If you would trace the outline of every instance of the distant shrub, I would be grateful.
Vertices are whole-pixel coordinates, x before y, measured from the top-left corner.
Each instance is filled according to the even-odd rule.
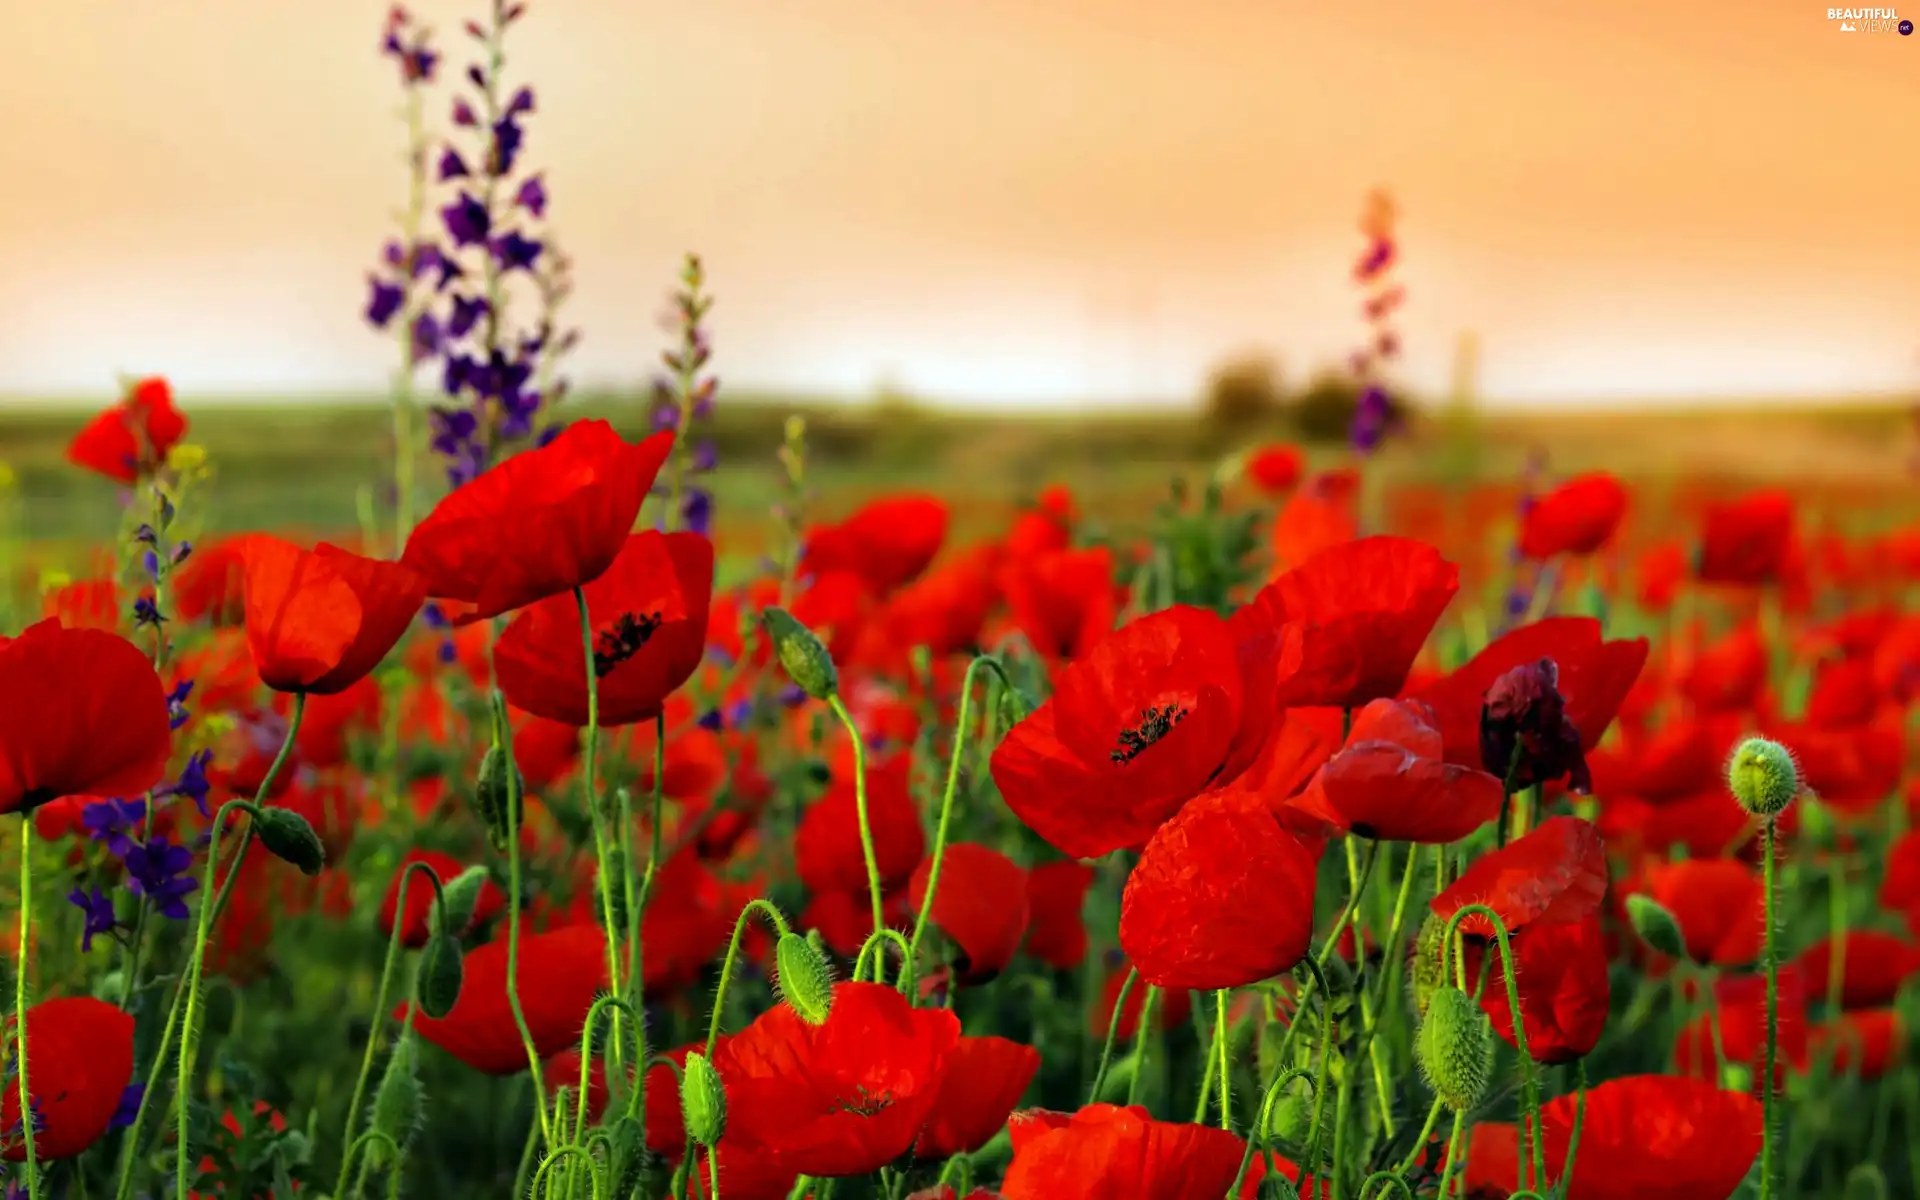
[[[1309,443],[1334,443],[1347,441],[1359,404],[1361,385],[1346,373],[1327,371],[1314,376],[1306,390],[1293,400],[1292,415],[1300,437]],[[1392,420],[1396,425],[1408,415],[1403,402],[1394,399],[1391,403]]]
[[[1210,373],[1203,402],[1205,421],[1213,430],[1224,433],[1242,433],[1283,420],[1285,399],[1278,362],[1268,356],[1246,355],[1223,362]]]

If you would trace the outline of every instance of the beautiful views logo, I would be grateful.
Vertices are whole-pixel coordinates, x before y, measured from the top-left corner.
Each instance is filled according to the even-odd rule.
[[[1837,22],[1841,32],[1895,33],[1905,36],[1912,35],[1914,26],[1912,20],[1901,18],[1894,8],[1828,8],[1827,19],[1831,22]]]

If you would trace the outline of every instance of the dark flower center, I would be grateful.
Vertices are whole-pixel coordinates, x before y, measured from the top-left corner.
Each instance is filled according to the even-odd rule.
[[[1116,749],[1110,752],[1111,761],[1122,766],[1129,763],[1151,746],[1166,737],[1187,714],[1187,710],[1175,703],[1143,708],[1139,722],[1135,726],[1121,731],[1118,736]]]
[[[596,678],[603,678],[642,649],[662,625],[662,617],[656,613],[635,614],[624,613],[596,636],[594,648],[594,670]]]
[[[864,1086],[856,1086],[853,1099],[836,1099],[828,1111],[832,1113],[844,1112],[864,1117],[876,1116],[893,1105],[894,1099],[889,1092],[872,1093]]]

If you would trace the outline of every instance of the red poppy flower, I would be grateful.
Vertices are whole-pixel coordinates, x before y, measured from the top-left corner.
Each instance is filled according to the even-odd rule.
[[[121,636],[98,630],[70,630],[51,620],[32,625],[16,638],[0,640],[0,813],[25,811],[67,794],[139,795],[159,782],[166,769],[172,746],[166,692],[147,655]]]
[[[645,532],[631,536],[604,573],[582,587],[593,632],[593,671],[597,681],[600,726],[613,727],[649,720],[659,714],[668,696],[692,676],[704,654],[713,574],[713,546],[702,534]],[[571,595],[552,595],[517,614],[497,642],[493,656],[498,685],[511,704],[530,713],[576,726],[587,725],[587,691],[578,603]]]
[[[1345,747],[1332,757],[1293,804],[1359,836],[1381,840],[1443,845],[1458,841],[1499,816],[1505,800],[1501,780],[1483,771],[1443,761],[1444,744],[1430,707],[1420,701],[1372,700],[1355,717]]]
[[[1689,957],[1700,963],[1738,967],[1754,962],[1762,949],[1764,900],[1762,882],[1750,865],[1725,858],[1685,860],[1649,866],[1645,879],[1646,891],[1673,915],[1681,931]]]
[[[1575,922],[1597,911],[1605,896],[1608,880],[1603,841],[1595,825],[1578,817],[1559,816],[1550,818],[1528,834],[1476,860],[1449,887],[1429,903],[1433,914],[1444,921],[1471,903],[1491,907],[1511,936],[1530,924]],[[1473,912],[1462,919],[1458,929],[1469,936],[1491,938],[1495,934],[1485,915]]]
[[[1781,579],[1788,569],[1795,522],[1795,504],[1791,493],[1779,489],[1755,492],[1733,503],[1715,504],[1705,514],[1694,574],[1702,583],[1757,587]]]
[[[1559,1179],[1577,1126],[1581,1132],[1568,1196],[1573,1200],[1695,1200],[1733,1195],[1761,1152],[1763,1106],[1753,1097],[1679,1077],[1644,1075],[1609,1080],[1587,1090],[1583,1118],[1575,1118],[1580,1097],[1570,1093],[1547,1102],[1540,1109],[1544,1166],[1549,1179]],[[1518,1137],[1515,1125],[1481,1121],[1473,1127],[1465,1175],[1468,1189],[1486,1188],[1504,1196],[1514,1183],[1518,1167]]]
[[[960,983],[981,985],[998,976],[1011,960],[1026,933],[1030,916],[1026,871],[998,851],[976,843],[959,842],[945,847],[939,882],[931,910],[931,920],[959,947],[960,955],[953,965]],[[909,885],[909,904],[917,914],[923,902],[931,875],[931,857],[914,872]]]
[[[808,539],[803,563],[815,574],[846,571],[862,579],[875,594],[883,596],[918,577],[930,565],[944,541],[950,516],[944,500],[925,494],[904,494],[875,499],[840,523],[815,529]]]
[[[858,792],[850,773],[839,778],[804,812],[795,835],[794,850],[796,866],[802,881],[814,892],[866,893],[868,884],[858,816]],[[908,881],[925,854],[925,839],[911,789],[911,762],[903,753],[867,766],[866,786],[869,830],[874,844],[882,885],[889,889]]]
[[[1210,794],[1187,805],[1152,836],[1131,873],[1122,897],[1119,942],[1146,982],[1166,989],[1209,990],[1243,987],[1288,971],[1305,955],[1311,940],[1318,855],[1280,825],[1266,807]]]
[[[862,1176],[892,1162],[913,1147],[939,1099],[942,1078],[960,1040],[959,1020],[950,1010],[912,1007],[894,988],[881,984],[850,982],[836,985],[829,1014],[823,1025],[809,1025],[785,1004],[775,1006],[731,1038],[714,1060],[728,1092],[728,1140],[741,1149],[757,1147],[790,1170],[819,1177]]]
[[[41,1162],[77,1157],[106,1133],[132,1076],[134,1064],[134,1018],[114,1006],[88,996],[45,1000],[29,1008],[26,1014],[27,1079],[34,1113],[40,1120],[34,1139],[35,1156]],[[0,1130],[22,1130],[18,1077],[9,1071],[10,1085],[0,1097]],[[0,1158],[13,1163],[25,1160],[25,1143],[18,1133],[8,1133],[0,1147]],[[12,1038],[13,1017],[6,1021]]]
[[[1112,552],[1105,545],[1078,549],[1062,549],[1050,553],[1012,558],[1000,568],[998,582],[1010,608],[1015,626],[1027,639],[1035,653],[1050,659],[1073,660],[1112,631],[1123,600],[1113,580]]]
[[[1041,1054],[1033,1047],[998,1037],[960,1037],[941,1077],[937,1101],[913,1151],[917,1159],[935,1161],[980,1150],[1002,1129],[1040,1067]]]
[[[1095,879],[1095,870],[1087,864],[1066,860],[1037,865],[1028,871],[1027,884],[1030,918],[1023,948],[1026,954],[1049,966],[1062,970],[1076,969],[1084,960],[1089,945],[1084,916],[1085,899]]]
[[[1816,1063],[1823,1063],[1836,1074],[1857,1073],[1862,1080],[1877,1080],[1901,1062],[1907,1041],[1903,1022],[1898,1011],[1891,1008],[1844,1012],[1809,1030],[1809,1057]]]
[[[654,891],[642,919],[641,931],[645,953],[642,961],[643,987],[660,995],[692,983],[725,947],[740,903],[728,908],[722,884],[691,847],[664,862],[655,877]],[[599,920],[596,898],[591,920]]]
[[[1271,496],[1284,495],[1292,491],[1299,481],[1305,468],[1305,455],[1299,447],[1284,443],[1276,443],[1257,448],[1246,460],[1245,469],[1247,476],[1261,492]]]
[[[595,419],[573,422],[548,445],[510,457],[446,496],[412,532],[401,558],[427,578],[428,595],[472,605],[459,619],[475,622],[580,588],[605,573],[626,544],[639,511],[674,443],[671,431],[658,433],[633,446],[624,442],[607,421]]]
[[[1920,946],[1896,935],[1869,929],[1848,930],[1843,939],[1841,1005],[1847,1009],[1872,1009],[1892,1004],[1906,980],[1920,972]],[[1795,960],[1803,976],[1819,996],[1827,996],[1835,952],[1835,939],[1829,938],[1813,944]]]
[[[1232,1187],[1239,1175],[1246,1143],[1232,1133],[1205,1126],[1164,1122],[1151,1119],[1144,1108],[1091,1104],[1073,1114],[1054,1114],[1044,1123],[1027,1119],[1024,1133],[1015,1137],[1013,1158],[1000,1189],[1005,1200],[1063,1200],[1070,1197],[1126,1197],[1130,1200],[1218,1200]]]
[[[245,547],[254,534],[242,534],[197,545],[190,557],[168,576],[175,615],[185,621],[204,621],[217,627],[238,626],[245,620]]]
[[[126,397],[95,416],[74,438],[67,449],[68,461],[119,483],[131,485],[166,461],[167,453],[184,436],[188,422],[174,405],[170,386],[164,378],[150,377],[136,382]]]
[[[1879,707],[1880,695],[1874,679],[1873,663],[1870,656],[1823,660],[1816,668],[1804,718],[1808,726],[1819,730],[1839,732],[1863,728],[1871,723]]]
[[[372,672],[405,632],[425,600],[425,581],[410,566],[365,558],[323,542],[310,552],[273,536],[255,535],[244,550],[247,636],[252,657],[263,681],[276,691],[339,694]]]
[[[536,1052],[542,1060],[578,1042],[588,1012],[599,993],[608,986],[605,932],[597,926],[574,925],[546,933],[522,934],[518,943],[517,990]],[[418,1013],[414,1024],[420,1035],[476,1071],[494,1076],[514,1075],[530,1065],[507,995],[507,940],[504,931],[491,942],[465,955],[463,984],[453,1009],[440,1020]],[[404,1017],[407,1006],[402,1005],[397,1016]]]
[[[383,936],[391,937],[398,909],[402,879],[408,875],[410,866],[415,863],[424,863],[439,880],[443,888],[464,872],[469,865],[449,854],[431,850],[411,850],[403,857],[383,900],[378,916],[378,926]],[[401,942],[410,949],[424,946],[429,936],[429,918],[435,895],[432,883],[415,870],[406,885],[406,907],[401,922]],[[505,895],[488,879],[481,885],[470,926],[484,925],[505,907]]]
[[[1769,654],[1757,622],[1746,622],[1732,630],[1694,658],[1680,685],[1682,694],[1692,701],[1696,712],[1702,714],[1741,712],[1754,708],[1767,682]]]
[[[1675,1039],[1672,1061],[1675,1072],[1710,1082],[1722,1078],[1722,1063],[1743,1065],[1759,1076],[1764,1063],[1767,1035],[1766,978],[1764,974],[1721,975],[1713,980],[1709,1010],[1682,1027]],[[1809,1062],[1808,998],[1813,985],[1795,965],[1783,966],[1778,976],[1776,1087],[1783,1086],[1788,1069],[1804,1070]],[[1755,1078],[1756,1095],[1761,1080]]]
[[[353,735],[377,733],[381,728],[382,696],[378,680],[370,673],[334,695],[311,695],[304,707],[303,719],[295,740],[295,751],[302,762],[319,769],[342,766],[348,761],[350,739]],[[278,693],[274,698],[274,710],[282,716],[290,716],[294,698],[289,693]]]
[[[1851,817],[1867,817],[1897,791],[1906,768],[1907,748],[1904,725],[1879,726],[1836,732],[1829,732],[1781,723],[1767,730],[1768,734],[1789,747],[1796,759],[1803,788],[1816,794],[1829,809]]]
[[[1608,956],[1597,912],[1575,921],[1531,924],[1511,939],[1515,958],[1515,973],[1530,1057],[1545,1064],[1567,1063],[1589,1054],[1597,1044],[1609,1015],[1610,992]],[[1490,954],[1493,959],[1480,1002],[1499,1037],[1517,1049],[1513,1018],[1497,950],[1478,939],[1466,939],[1466,978],[1476,981]]]
[[[1615,477],[1602,471],[1572,478],[1533,502],[1524,516],[1519,542],[1520,553],[1528,559],[1543,560],[1563,554],[1590,555],[1611,541],[1627,508],[1627,491]]]
[[[1432,706],[1449,762],[1481,768],[1480,721],[1485,692],[1503,675],[1521,665],[1544,659],[1553,659],[1558,669],[1557,688],[1565,702],[1564,711],[1580,734],[1582,748],[1590,752],[1599,742],[1644,668],[1649,648],[1647,638],[1604,642],[1599,620],[1582,617],[1552,617],[1523,626],[1496,639],[1465,665],[1412,694]]]
[[[1070,857],[1091,858],[1145,842],[1157,827],[1202,790],[1231,781],[1251,765],[1267,732],[1276,679],[1298,658],[1297,638],[1286,647],[1294,656],[1283,663],[1273,638],[1257,627],[1238,643],[1227,621],[1198,608],[1176,606],[1127,623],[1059,673],[1053,696],[1011,729],[992,755],[991,773],[1010,809],[1033,831]]]
[[[122,619],[122,608],[117,584],[111,578],[73,582],[52,589],[41,596],[42,617],[58,619],[67,628],[90,628],[112,631],[119,629]]]
[[[1304,640],[1302,665],[1281,687],[1277,702],[1284,706],[1359,707],[1373,700],[1398,695],[1430,632],[1459,589],[1459,570],[1425,542],[1377,535],[1326,549],[1268,584],[1234,619],[1237,626],[1248,622],[1274,629],[1291,623],[1301,626]]]

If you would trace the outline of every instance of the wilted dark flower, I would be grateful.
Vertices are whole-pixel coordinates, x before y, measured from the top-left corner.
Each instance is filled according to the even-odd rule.
[[[1480,725],[1481,758],[1486,771],[1504,780],[1509,793],[1566,776],[1570,790],[1583,793],[1590,791],[1591,779],[1578,730],[1565,711],[1565,700],[1558,690],[1558,667],[1554,660],[1546,658],[1513,668],[1495,680],[1484,695]]]

